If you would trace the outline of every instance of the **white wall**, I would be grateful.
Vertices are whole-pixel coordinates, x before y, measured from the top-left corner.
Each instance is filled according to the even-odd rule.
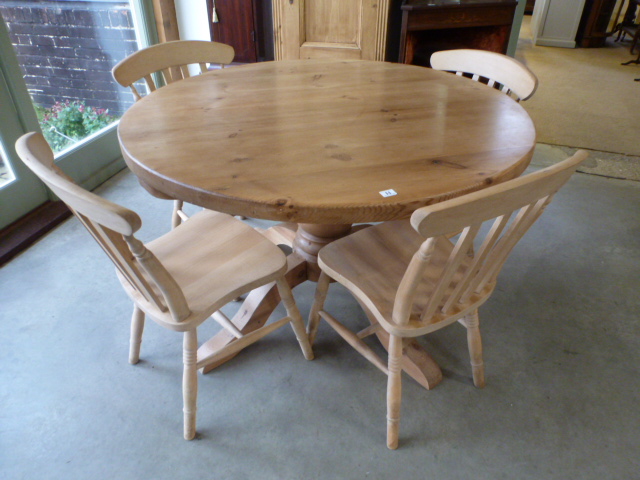
[[[175,0],[176,13],[180,37],[183,40],[211,40],[206,2],[206,0]]]
[[[534,42],[537,45],[572,48],[575,48],[576,44],[575,39],[581,17],[584,7],[585,0],[537,0],[535,5],[531,23]]]

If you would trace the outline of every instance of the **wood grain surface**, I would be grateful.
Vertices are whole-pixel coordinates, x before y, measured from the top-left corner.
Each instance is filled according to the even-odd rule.
[[[467,79],[421,67],[369,61],[297,60],[254,64],[214,71],[166,86],[133,105],[122,118],[117,132],[127,164],[150,191],[219,211],[253,217],[302,223],[339,224],[392,220],[409,216],[415,209],[518,176],[529,163],[535,143],[535,127],[523,108],[504,94]],[[398,194],[385,198],[378,192],[392,189]]]

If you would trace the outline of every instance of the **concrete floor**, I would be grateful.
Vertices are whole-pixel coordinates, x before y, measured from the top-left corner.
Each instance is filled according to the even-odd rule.
[[[75,219],[68,221],[0,270],[2,326],[0,346],[0,478],[5,479],[305,479],[569,479],[640,479],[640,299],[640,183],[577,173],[520,244],[504,268],[492,299],[481,308],[487,380],[485,390],[472,387],[463,327],[454,325],[421,340],[445,371],[443,383],[427,392],[405,375],[400,445],[396,452],[385,448],[385,377],[323,324],[319,333],[313,362],[304,361],[290,329],[282,329],[241,353],[232,362],[200,379],[198,438],[190,443],[182,439],[181,386],[181,336],[149,323],[145,334],[140,365],[127,364],[130,304],[116,280],[110,263]],[[168,229],[170,202],[155,200],[140,188],[132,174],[124,171],[99,189],[100,193],[138,211],[145,222],[140,236],[145,241]],[[352,327],[368,323],[353,299],[338,287],[332,287],[328,308]],[[312,284],[296,288],[295,295],[304,316],[308,313],[313,292]],[[542,164],[558,151],[542,145],[535,164]]]

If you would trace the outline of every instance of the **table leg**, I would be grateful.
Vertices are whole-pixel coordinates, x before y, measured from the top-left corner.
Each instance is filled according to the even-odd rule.
[[[295,238],[298,225],[293,223],[282,223],[264,230],[265,229],[255,228],[257,230],[271,241],[277,245],[285,245],[292,247]]]
[[[301,225],[296,228],[296,224],[288,224],[284,223],[260,232],[275,243],[287,245],[293,247],[293,253],[288,256],[288,270],[286,276],[287,281],[292,288],[308,280],[316,281],[320,273],[317,264],[317,254],[323,246],[351,232],[351,225]],[[279,294],[274,284],[261,287],[250,292],[239,310],[231,321],[235,324],[242,334],[247,334],[263,326],[280,302]],[[235,337],[226,331],[222,330],[198,348],[198,362],[202,362],[216,354],[223,347],[234,341]],[[232,355],[224,359],[208,365],[202,369],[202,373],[207,373],[236,356]]]
[[[295,224],[282,224],[261,232],[274,243],[292,246],[293,252],[288,258],[288,268],[286,279],[292,288],[308,280],[317,281],[320,272],[317,262],[317,255],[321,248],[335,240],[366,226],[333,225],[300,224],[295,232]],[[232,321],[242,333],[246,334],[263,326],[280,301],[276,285],[267,285],[250,292],[240,309],[233,318]],[[442,380],[442,373],[437,364],[415,340],[410,340],[405,346],[405,352],[403,358],[403,369],[421,385],[428,389],[435,387]],[[224,329],[202,345],[198,350],[198,363],[213,355],[221,348],[236,339]],[[204,367],[201,372],[206,373],[236,356],[232,355],[222,360]],[[384,347],[388,349],[388,334],[381,328],[376,334]],[[372,324],[376,323],[375,319],[365,307],[361,304]]]
[[[299,225],[284,223],[259,232],[277,245],[287,245],[293,247],[293,252],[287,259],[288,264],[286,278],[289,285],[293,288],[308,280],[317,280],[320,273],[318,266],[318,253],[322,247],[335,240],[348,234],[351,230],[351,225]],[[261,287],[254,290],[250,293],[236,314],[231,320],[238,329],[245,335],[263,326],[281,301],[275,284]],[[235,340],[235,337],[225,330],[221,330],[206,342],[202,344],[198,350],[198,362],[205,361],[219,350]],[[206,373],[232,359],[235,354],[224,359],[208,365],[202,369],[202,373]]]
[[[352,226],[349,224],[326,225],[318,224],[299,224],[297,232],[293,244],[293,251],[307,261],[308,265],[308,279],[312,281],[317,281],[320,274],[320,270],[318,266],[317,257],[320,250],[326,245],[352,232]]]
[[[231,320],[241,332],[245,335],[263,326],[281,300],[275,283],[252,290],[236,314]],[[197,361],[201,362],[214,355],[223,347],[234,341],[235,337],[225,330],[222,330],[198,348]],[[307,280],[307,262],[299,256],[293,254],[288,256],[288,270],[285,277],[287,281],[292,288]],[[235,354],[217,362],[207,365],[202,369],[202,373],[206,373],[226,362],[235,356]]]

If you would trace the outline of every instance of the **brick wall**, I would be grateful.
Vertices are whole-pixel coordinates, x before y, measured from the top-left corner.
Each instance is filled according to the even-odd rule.
[[[0,13],[6,22],[29,90],[35,103],[48,108],[57,101],[74,100],[84,100],[86,105],[109,110],[113,114],[122,114],[133,102],[133,97],[129,91],[118,86],[111,76],[111,69],[117,62],[137,49],[130,7],[127,1],[103,0],[90,1],[4,0],[0,6]]]

